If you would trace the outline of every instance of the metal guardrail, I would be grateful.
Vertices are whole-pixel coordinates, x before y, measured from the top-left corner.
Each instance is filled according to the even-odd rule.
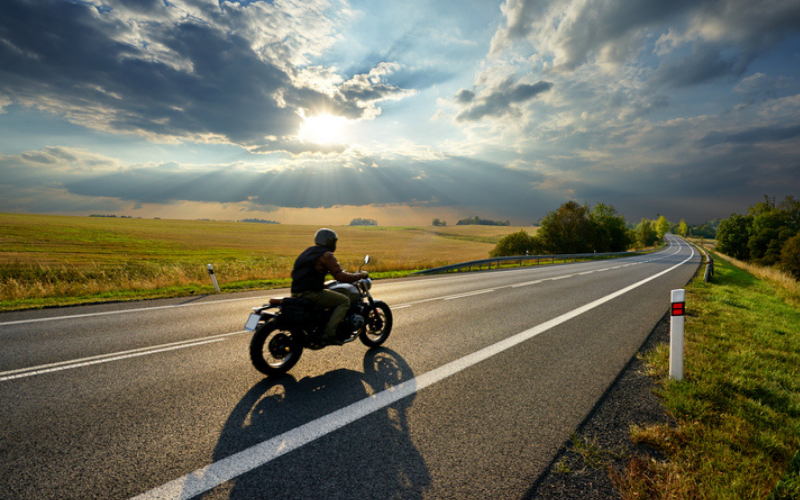
[[[498,269],[501,263],[518,261],[520,266],[522,266],[522,262],[536,260],[538,266],[542,260],[546,261],[550,260],[553,264],[557,260],[567,262],[572,259],[576,262],[580,259],[583,261],[596,258],[613,257],[621,257],[638,255],[646,252],[637,251],[633,252],[588,253],[584,254],[556,254],[534,255],[510,256],[471,261],[433,268],[416,272],[411,274],[431,274],[458,270],[477,266],[480,271],[483,265],[487,265],[487,269],[491,269],[492,264],[496,264]]]

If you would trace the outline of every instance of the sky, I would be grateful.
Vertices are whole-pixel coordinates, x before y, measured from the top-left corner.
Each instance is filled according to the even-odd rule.
[[[473,215],[523,226],[534,223],[566,201],[612,205],[631,223],[660,216],[693,224],[748,211],[748,207],[768,197],[800,196],[800,0],[381,0],[288,0],[262,1],[173,0],[1,0],[0,5],[0,212],[235,220],[258,218],[289,224],[343,225],[358,217],[374,219],[381,225],[428,225],[436,217],[451,224]]]

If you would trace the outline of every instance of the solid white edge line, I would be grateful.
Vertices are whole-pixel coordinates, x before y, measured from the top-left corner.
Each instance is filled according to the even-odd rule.
[[[694,257],[694,249],[690,246],[691,254],[687,259],[666,270],[513,336],[383,391],[237,453],[134,497],[132,500],[188,499],[203,493],[286,454],[418,391],[530,339],[664,275],[683,265]]]

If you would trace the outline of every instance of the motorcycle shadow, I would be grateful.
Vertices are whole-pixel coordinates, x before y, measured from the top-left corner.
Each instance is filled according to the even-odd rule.
[[[410,437],[406,412],[416,397],[412,394],[323,437],[210,491],[200,498],[250,499],[255,498],[381,498],[413,499],[422,497],[422,492],[431,482],[426,464]],[[378,348],[367,351],[363,361],[363,373],[345,369],[336,370],[317,377],[306,377],[297,381],[291,374],[279,379],[266,378],[251,388],[234,408],[223,429],[213,455],[215,462],[389,388],[414,378],[413,372],[402,357],[390,349]]]

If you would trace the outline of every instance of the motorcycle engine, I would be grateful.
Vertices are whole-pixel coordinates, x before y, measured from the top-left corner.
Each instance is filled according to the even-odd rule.
[[[359,314],[355,314],[349,318],[349,323],[351,327],[355,330],[359,329],[364,327],[366,323],[365,318]]]

